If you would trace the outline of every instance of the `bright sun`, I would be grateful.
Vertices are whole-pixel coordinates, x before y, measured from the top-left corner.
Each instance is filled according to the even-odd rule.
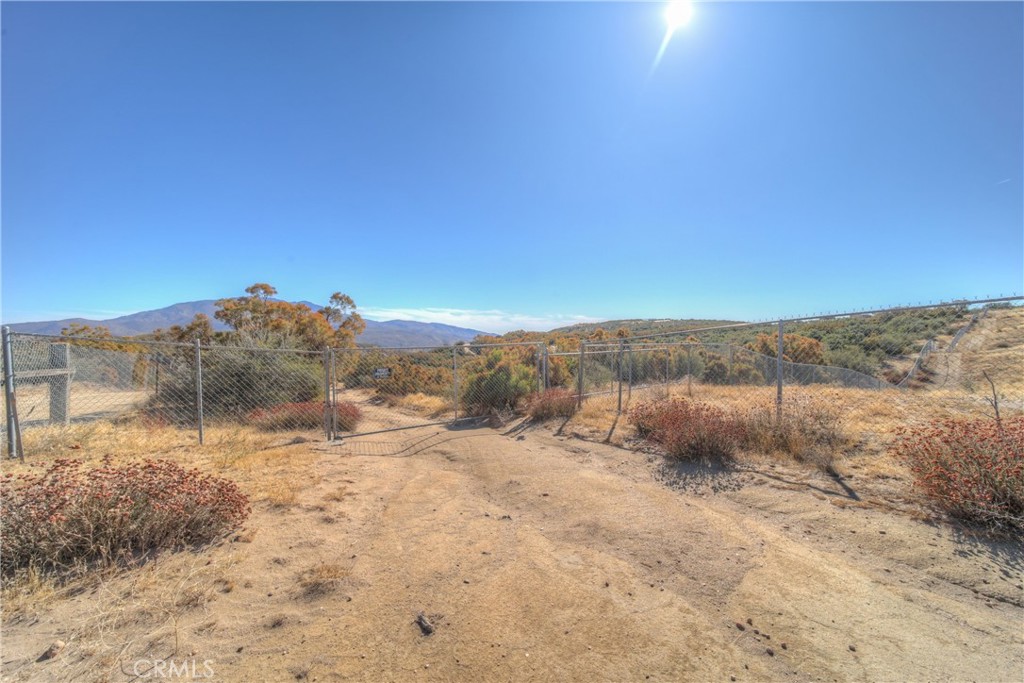
[[[689,23],[693,15],[693,5],[687,0],[672,0],[665,9],[664,16],[667,26],[667,30],[669,34]]]

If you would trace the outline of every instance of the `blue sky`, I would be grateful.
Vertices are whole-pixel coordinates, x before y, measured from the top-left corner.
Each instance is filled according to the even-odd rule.
[[[2,3],[2,314],[5,322],[73,316],[105,317],[184,301],[237,295],[251,282],[270,281],[286,299],[319,301],[342,289],[371,317],[434,320],[491,330],[550,327],[579,319],[634,317],[722,317],[747,319],[1021,291],[1024,266],[1024,5],[1016,3],[699,3],[691,23],[675,33],[656,69],[651,66],[665,33],[664,3]]]

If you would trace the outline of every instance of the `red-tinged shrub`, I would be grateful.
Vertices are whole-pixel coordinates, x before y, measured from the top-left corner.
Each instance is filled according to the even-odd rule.
[[[336,412],[337,427],[339,431],[353,432],[362,418],[362,412],[354,403],[343,401],[337,404],[335,408]]]
[[[55,461],[39,474],[7,475],[0,479],[0,548],[0,570],[7,577],[21,569],[58,570],[110,564],[139,557],[153,551],[208,543],[244,522],[250,511],[249,500],[232,481],[185,468],[166,460],[150,460],[115,466],[107,458],[100,467],[89,467],[78,461],[63,459]]]
[[[685,399],[671,399],[640,403],[630,410],[628,417],[640,436],[664,447],[669,455],[677,459],[723,460],[731,458],[745,437],[742,422],[723,410],[710,405]]]
[[[300,430],[314,430],[323,428],[325,404],[321,402],[297,402],[279,404],[266,409],[258,409],[249,414],[249,418],[257,428],[267,431]],[[360,409],[354,404],[342,401],[336,405],[337,424],[340,431],[353,431],[362,417]]]
[[[892,448],[894,454],[908,465],[914,476],[916,486],[950,514],[965,521],[1001,530],[1024,530],[1024,416],[1017,416],[997,422],[989,419],[950,419],[934,421],[924,426],[901,429]]]
[[[542,421],[557,417],[562,418],[571,417],[577,410],[578,402],[576,393],[564,388],[552,388],[542,392],[537,392],[527,398],[527,413],[533,420]]]

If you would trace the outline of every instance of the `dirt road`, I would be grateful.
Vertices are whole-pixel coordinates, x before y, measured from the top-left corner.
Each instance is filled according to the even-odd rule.
[[[546,427],[501,432],[484,427],[460,430],[430,429],[282,449],[282,458],[303,448],[315,450],[305,492],[296,506],[257,509],[240,539],[197,556],[181,553],[80,595],[48,605],[5,624],[3,666],[5,680],[131,680],[141,659],[208,660],[217,681],[338,680],[651,680],[943,680],[1020,681],[1024,670],[1024,558],[1020,545],[980,543],[896,509],[899,501],[851,476],[841,483],[816,473],[767,464],[731,472],[672,472],[655,456],[559,436]],[[55,660],[35,664],[33,660],[57,637],[69,644]],[[427,636],[415,621],[420,614],[435,630]]]

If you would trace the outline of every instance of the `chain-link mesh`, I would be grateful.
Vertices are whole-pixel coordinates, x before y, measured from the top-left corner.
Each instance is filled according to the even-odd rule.
[[[93,420],[134,419],[149,423],[193,423],[197,420],[194,386],[194,357],[190,348],[167,344],[143,344],[129,341],[91,340],[25,335],[11,335],[11,344],[19,420],[23,430],[44,424],[60,426]]]
[[[522,411],[528,398],[543,388],[541,377],[542,367],[541,344],[481,345],[465,344],[456,347],[456,363],[458,383],[458,403],[460,416],[513,415]]]
[[[576,379],[588,403],[586,418],[599,433],[639,401],[684,397],[738,414],[762,414],[777,420],[831,420],[856,441],[893,436],[896,427],[956,415],[993,415],[996,402],[1004,412],[1024,410],[1024,307],[1005,305],[954,305],[821,319],[717,327],[641,337],[584,341],[584,352],[558,354],[563,359],[583,358],[583,377]],[[599,421],[601,409],[606,413],[605,425]]]
[[[19,334],[8,335],[18,420],[23,431],[46,425],[61,428],[97,421],[114,422],[118,428],[168,426],[198,430],[201,416],[204,425],[240,425],[265,430],[305,430],[341,436],[451,422],[465,417],[524,414],[536,396],[554,390],[584,406],[587,419],[613,424],[640,401],[684,397],[726,410],[770,416],[777,420],[834,415],[848,433],[866,443],[870,436],[891,435],[895,426],[956,415],[993,414],[997,404],[1004,412],[1024,411],[1024,306],[1007,304],[965,304],[757,324],[737,324],[658,334],[582,339],[550,333],[545,341],[506,344],[472,344],[416,349],[355,348],[314,351],[178,344],[127,339],[78,338]]]
[[[202,408],[204,423],[209,425],[248,424],[267,430],[298,430],[317,431],[324,428],[326,385],[324,354],[316,352],[219,347],[200,348],[202,375]]]
[[[442,347],[438,348],[396,349],[373,348],[333,349],[332,398],[337,406],[338,416],[342,421],[335,430],[338,434],[375,432],[443,422],[455,418],[454,349]]]

